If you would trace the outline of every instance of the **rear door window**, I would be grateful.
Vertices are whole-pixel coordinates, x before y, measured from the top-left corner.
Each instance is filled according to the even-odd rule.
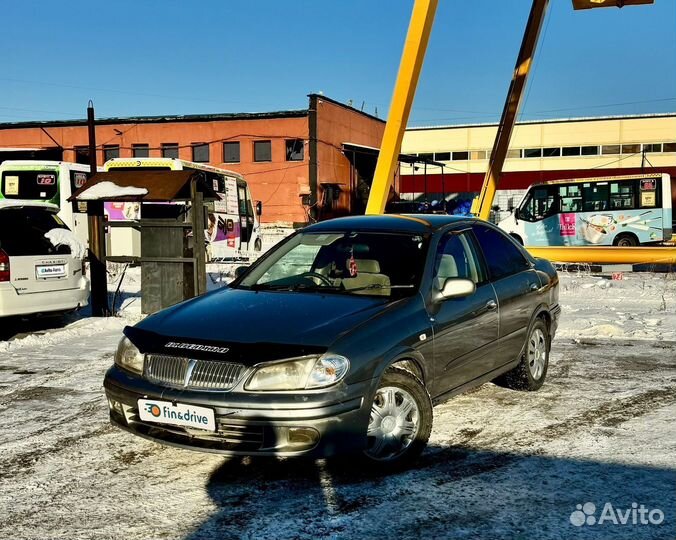
[[[474,225],[473,229],[485,258],[490,273],[491,279],[495,281],[504,277],[524,271],[530,268],[530,264],[519,247],[517,247],[511,239],[501,232],[483,225]]]
[[[47,232],[55,228],[68,228],[58,216],[52,212],[39,208],[7,208],[0,211],[0,248],[10,256],[27,256],[61,254],[70,254],[70,250],[66,245],[55,248],[45,236]]]

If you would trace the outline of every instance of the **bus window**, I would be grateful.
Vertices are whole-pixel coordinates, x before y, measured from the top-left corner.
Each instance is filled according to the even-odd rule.
[[[662,207],[660,183],[660,179],[654,178],[648,179],[641,179],[639,183],[640,193],[640,208],[658,208]]]
[[[609,190],[609,185],[606,183],[585,183],[582,188],[583,198],[583,212],[600,211],[608,210]]]
[[[561,212],[568,213],[582,211],[582,196],[579,184],[572,184],[574,185],[559,186],[559,194],[561,198]]]
[[[240,216],[247,216],[247,205],[246,190],[244,186],[238,186],[238,191],[239,213]]]
[[[557,213],[559,211],[558,194],[555,187],[544,186],[535,188],[530,192],[519,211],[519,216],[526,221],[537,221]]]
[[[634,189],[634,181],[625,181],[621,182],[610,182],[610,207],[612,210],[619,209],[631,209],[635,208]]]

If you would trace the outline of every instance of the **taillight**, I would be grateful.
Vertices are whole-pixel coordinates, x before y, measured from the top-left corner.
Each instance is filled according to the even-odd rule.
[[[9,256],[0,248],[0,282],[10,282],[10,263]]]

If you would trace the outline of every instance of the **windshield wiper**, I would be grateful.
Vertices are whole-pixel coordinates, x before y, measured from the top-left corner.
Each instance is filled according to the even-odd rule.
[[[410,289],[415,288],[415,285],[392,285],[376,284],[372,284],[366,286],[348,289],[345,290],[348,292],[352,292],[364,290],[391,289]]]
[[[261,290],[290,291],[335,291],[340,291],[345,289],[341,286],[318,285],[305,283],[285,284],[272,284],[264,283],[262,284],[255,284],[248,287],[252,290],[257,291]]]

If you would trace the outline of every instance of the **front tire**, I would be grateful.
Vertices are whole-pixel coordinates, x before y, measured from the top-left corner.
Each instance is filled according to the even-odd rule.
[[[529,330],[521,360],[517,366],[496,380],[497,384],[514,390],[531,391],[538,390],[544,383],[548,367],[551,341],[547,324],[543,319],[538,317]]]
[[[412,463],[423,451],[430,436],[433,416],[431,399],[422,382],[410,372],[393,366],[383,374],[373,400],[367,432],[367,446],[364,452],[365,460],[369,465],[387,469],[399,469]]]

